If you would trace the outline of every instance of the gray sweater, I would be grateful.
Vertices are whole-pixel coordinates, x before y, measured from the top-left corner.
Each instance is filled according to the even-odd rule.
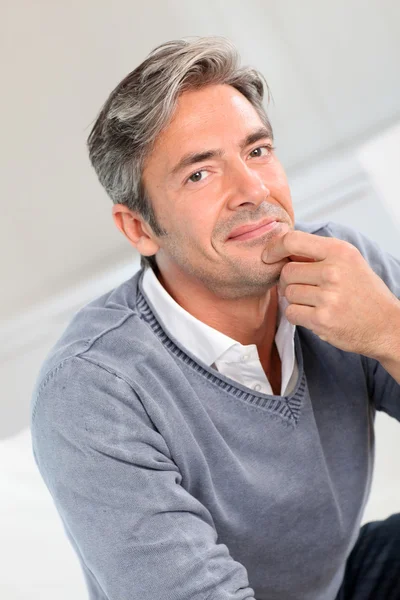
[[[301,326],[296,328],[295,349],[299,370],[297,385],[289,396],[267,395],[245,387],[202,363],[162,329],[141,288],[142,270],[116,288],[89,303],[76,314],[43,363],[33,392],[31,422],[34,457],[82,566],[91,600],[334,600],[341,583],[346,560],[356,540],[371,483],[374,449],[374,414],[379,409],[400,420],[400,387],[376,360],[337,349]],[[295,228],[324,236],[337,237],[353,243],[395,294],[400,298],[400,262],[355,230],[332,223],[311,225],[297,224]]]

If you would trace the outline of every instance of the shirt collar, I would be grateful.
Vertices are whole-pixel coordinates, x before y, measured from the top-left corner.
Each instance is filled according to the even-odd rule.
[[[188,350],[208,366],[210,366],[231,348],[237,346],[238,351],[244,347],[240,343],[196,318],[178,304],[164,288],[151,268],[145,269],[142,281],[142,289],[153,311],[166,330]],[[295,327],[286,319],[284,311],[288,304],[287,300],[278,293],[278,327],[275,339],[279,353],[282,354],[281,350],[288,337],[293,341]],[[247,346],[254,353],[255,344]]]

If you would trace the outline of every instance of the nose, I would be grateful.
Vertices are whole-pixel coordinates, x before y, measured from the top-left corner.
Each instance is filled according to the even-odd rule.
[[[254,167],[250,167],[240,159],[229,171],[228,177],[229,193],[229,208],[234,209],[243,204],[253,204],[256,206],[267,200],[270,195],[270,191],[267,185],[262,179],[261,175]]]

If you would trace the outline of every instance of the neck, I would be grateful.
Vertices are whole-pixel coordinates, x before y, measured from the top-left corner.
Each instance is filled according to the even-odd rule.
[[[160,272],[157,276],[161,284],[176,302],[196,318],[244,345],[256,344],[259,356],[264,368],[269,370],[274,347],[274,343],[277,326],[278,312],[278,296],[276,284],[260,297],[246,297],[230,300],[220,298],[206,290],[191,290],[189,286],[172,286]]]

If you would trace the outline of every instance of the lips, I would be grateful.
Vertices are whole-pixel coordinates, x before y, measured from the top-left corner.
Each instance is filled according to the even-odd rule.
[[[248,232],[253,231],[262,227],[278,219],[272,217],[267,219],[266,219],[257,223],[253,223],[242,226],[237,228],[233,230],[227,239],[231,239],[241,235]]]

